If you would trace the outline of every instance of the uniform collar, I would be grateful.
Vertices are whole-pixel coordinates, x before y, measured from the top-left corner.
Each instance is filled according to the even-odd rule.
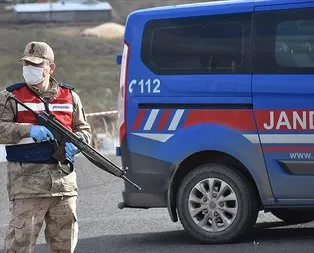
[[[50,77],[50,83],[51,87],[50,89],[46,91],[42,91],[38,88],[35,86],[28,85],[29,88],[37,95],[42,98],[46,100],[50,100],[56,97],[58,90],[59,85],[57,81],[52,77]]]

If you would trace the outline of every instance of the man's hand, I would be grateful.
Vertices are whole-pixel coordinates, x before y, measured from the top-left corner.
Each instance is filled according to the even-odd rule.
[[[74,155],[79,151],[77,147],[72,143],[70,142],[66,142],[65,145],[66,157],[69,161],[74,162]]]
[[[53,135],[46,127],[39,125],[33,125],[30,130],[30,137],[31,137],[37,142],[41,142],[49,140],[54,140],[54,136]]]

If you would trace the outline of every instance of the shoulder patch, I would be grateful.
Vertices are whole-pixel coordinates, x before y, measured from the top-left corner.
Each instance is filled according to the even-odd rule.
[[[13,84],[7,87],[6,90],[9,92],[11,92],[20,88],[26,86],[26,83],[16,83],[14,84]]]
[[[64,83],[59,83],[59,86],[65,88],[72,90],[74,89],[74,87],[68,84]]]

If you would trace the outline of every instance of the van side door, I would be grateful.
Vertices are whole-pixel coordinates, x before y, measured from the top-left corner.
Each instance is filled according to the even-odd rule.
[[[297,4],[284,4],[267,6],[262,3],[255,7],[253,31],[254,35],[254,73],[252,79],[253,105],[255,117],[259,133],[259,139],[261,143],[274,195],[280,205],[290,204],[299,205],[314,205],[314,136],[313,132],[314,126],[314,2],[301,3]]]

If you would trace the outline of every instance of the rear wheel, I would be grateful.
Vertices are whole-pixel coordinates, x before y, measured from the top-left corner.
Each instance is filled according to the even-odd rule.
[[[233,242],[250,229],[255,222],[258,214],[258,203],[256,193],[246,177],[234,169],[223,165],[207,164],[199,167],[186,175],[179,188],[177,199],[177,207],[180,220],[186,231],[195,238],[206,243],[226,243]]]
[[[270,212],[273,214],[278,218],[286,222],[291,223],[305,223],[310,222],[314,220],[314,210],[310,210],[290,209],[274,209]]]

